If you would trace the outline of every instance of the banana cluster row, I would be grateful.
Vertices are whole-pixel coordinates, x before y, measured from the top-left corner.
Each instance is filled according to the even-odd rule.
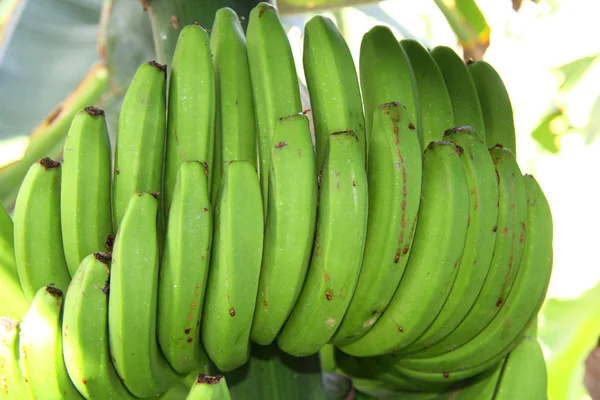
[[[499,75],[483,60],[466,65],[452,49],[440,46],[430,51],[414,40],[398,41],[387,27],[377,26],[363,36],[358,72],[346,43],[330,19],[317,15],[306,24],[303,61],[311,109],[303,111],[297,74],[288,39],[275,8],[263,2],[251,12],[246,34],[231,8],[218,10],[211,32],[196,24],[182,28],[170,69],[153,61],[141,65],[129,86],[121,108],[113,158],[103,110],[89,107],[75,115],[65,143],[62,163],[45,158],[31,166],[18,195],[12,219],[1,214],[2,281],[12,300],[0,313],[14,317],[5,347],[20,361],[25,380],[5,391],[14,397],[18,387],[35,398],[126,399],[161,395],[189,373],[234,370],[248,361],[251,341],[265,346],[274,342],[285,352],[300,357],[317,353],[333,344],[339,369],[359,379],[387,382],[407,390],[431,390],[490,373],[523,340],[545,297],[552,266],[552,215],[543,191],[532,176],[522,174],[515,157],[515,133],[510,101]],[[15,351],[15,325],[20,325],[21,337]]]

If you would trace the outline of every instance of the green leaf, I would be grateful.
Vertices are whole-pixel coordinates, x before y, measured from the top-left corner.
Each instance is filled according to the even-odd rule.
[[[599,57],[600,53],[597,54],[580,58],[558,67],[555,71],[560,75],[562,82],[559,89],[564,92],[566,92],[573,88],[581,79]]]
[[[556,109],[543,117],[537,127],[532,131],[531,136],[541,147],[554,154],[558,153],[560,150],[559,144],[560,132],[555,131],[553,123],[558,118],[566,118],[561,109]]]

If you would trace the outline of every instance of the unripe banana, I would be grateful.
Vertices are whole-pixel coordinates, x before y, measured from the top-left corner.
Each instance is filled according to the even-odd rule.
[[[62,325],[62,340],[64,360],[70,379],[82,396],[88,399],[106,400],[135,399],[133,395],[128,392],[114,369],[109,348],[108,325],[108,305],[110,270],[110,253],[95,253],[85,256],[76,272],[66,294],[64,302]]]
[[[65,256],[70,275],[74,276],[83,258],[102,248],[107,235],[112,234],[111,197],[111,147],[103,110],[92,107],[86,107],[74,116],[64,145],[61,184],[61,225]]]
[[[165,134],[165,124],[166,112],[165,108],[166,66],[151,61],[141,65],[136,72],[125,95],[119,117],[118,129],[115,152],[113,188],[113,227],[117,232],[131,196],[140,191],[145,191],[151,193],[160,193],[161,187]]]
[[[19,345],[20,359],[23,377],[33,399],[61,400],[78,399],[82,398],[71,382],[64,363],[62,349],[61,320],[61,313],[63,298],[63,291],[53,286],[43,286],[35,294],[30,307],[20,325],[20,338]]]
[[[158,241],[157,236],[158,201],[151,193],[139,192],[132,195],[124,214],[114,244],[110,279],[109,316],[109,332],[110,348],[114,366],[128,390],[138,397],[146,397],[155,396],[165,391],[174,383],[176,376],[159,349],[156,336],[157,291],[159,270]]]
[[[331,134],[320,175],[319,202],[316,236],[311,260],[307,276],[298,299],[277,340],[278,346],[284,351],[294,356],[306,356],[318,352],[331,338],[340,324],[354,293],[361,267],[366,237],[368,202],[367,179],[358,138],[352,131]]]
[[[224,376],[211,376],[200,374],[191,389],[185,400],[231,400],[231,396]]]
[[[303,63],[313,116],[316,146],[316,166],[320,167],[323,163],[323,159],[330,134],[334,132],[347,131],[353,131],[357,136],[361,145],[362,153],[365,157],[365,124],[363,112],[361,95],[356,68],[350,51],[346,42],[330,18],[318,15],[306,23],[304,33],[304,40]]]
[[[164,179],[163,213],[166,223],[171,205],[179,168],[184,161],[202,160],[208,164],[209,175],[208,179],[210,184],[213,165],[215,118],[215,76],[212,57],[209,45],[209,36],[205,28],[198,24],[192,24],[186,26],[180,31],[172,60],[169,83],[166,149]],[[138,188],[143,191],[151,188]]]
[[[410,39],[404,39],[399,42],[409,60],[413,73],[414,81],[416,117],[416,125],[422,132],[423,143],[427,144],[433,141],[442,140],[445,131],[455,126],[453,109],[449,93],[440,70],[426,48],[416,40]]]
[[[411,246],[421,195],[422,158],[419,140],[415,131],[409,128],[411,122],[408,118],[408,113],[402,105],[396,102],[381,105],[376,108],[373,118],[373,127],[369,147],[367,175],[369,203],[367,234],[362,266],[355,292],[341,324],[331,341],[339,346],[350,344],[360,338],[370,330],[387,307],[404,272]]]
[[[2,290],[0,290],[0,315],[19,320],[21,320],[29,307],[29,303],[26,298],[20,283],[17,268],[15,257],[14,240],[14,229],[13,222],[2,204],[0,204],[0,282],[2,282]]]
[[[212,209],[209,198],[208,167],[205,163],[186,161],[180,167],[174,189],[166,232],[164,253],[160,270],[158,289],[158,312],[157,316],[158,340],[163,353],[173,368],[180,373],[186,373],[199,368],[204,369],[208,361],[199,339],[199,329],[208,272],[212,237]]]
[[[290,115],[300,113],[302,109],[297,76],[291,47],[275,7],[269,3],[261,2],[251,11],[247,29],[247,49],[254,102],[258,137],[259,169],[264,214],[266,214],[268,203],[268,178],[272,140],[277,119]]]
[[[220,191],[215,209],[213,247],[202,318],[201,335],[206,352],[220,371],[229,371],[242,365],[248,360],[250,353],[250,334],[257,295],[262,254],[263,249],[264,223],[259,183],[254,166],[246,161],[231,161],[224,172]]]
[[[60,182],[61,172],[59,163],[48,158],[44,158],[31,166],[22,184],[17,197],[13,216],[14,226],[14,235],[15,257],[20,283],[27,300],[31,301],[40,288],[52,284],[59,289],[66,290],[71,279],[64,256],[60,216]]]
[[[292,310],[304,283],[313,245],[317,210],[317,175],[308,118],[301,113],[277,120],[271,153],[269,200],[266,221],[264,247],[257,301],[252,328],[251,340],[262,345],[268,345],[274,340]]]
[[[482,112],[485,128],[486,143],[490,146],[499,144],[511,150],[516,157],[516,144],[515,129],[512,105],[506,88],[498,72],[487,62],[481,60],[468,64],[468,69],[477,89],[478,97]]]
[[[342,351],[358,357],[373,356],[400,350],[417,340],[420,336],[433,321],[445,302],[456,277],[466,239],[469,211],[469,189],[461,159],[465,155],[463,149],[449,142],[430,142],[423,156],[423,171],[421,199],[413,247],[403,276],[390,303],[383,314],[368,333],[357,341],[349,345],[340,347]]]
[[[32,398],[23,378],[20,367],[19,342],[19,324],[16,320],[6,317],[0,317],[0,398],[8,400],[31,400]]]

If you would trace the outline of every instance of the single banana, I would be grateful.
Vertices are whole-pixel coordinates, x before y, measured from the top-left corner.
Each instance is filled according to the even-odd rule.
[[[136,399],[133,395],[129,393],[119,378],[113,366],[109,348],[108,325],[108,305],[110,270],[110,253],[94,253],[84,257],[65,295],[62,322],[62,341],[64,361],[71,381],[83,397],[87,399],[107,400],[116,399]]]
[[[469,187],[469,222],[466,241],[457,276],[447,300],[432,324],[427,329],[417,340],[401,351],[402,356],[428,347],[444,338],[456,328],[467,314],[476,300],[487,276],[494,251],[496,236],[493,229],[498,220],[498,186],[493,162],[484,143],[470,127],[460,127],[445,131],[444,139],[452,142],[464,149],[464,154],[461,158]]]
[[[180,166],[171,203],[171,210],[166,228],[165,246],[159,274],[157,323],[158,331],[158,340],[163,353],[174,370],[180,373],[187,373],[195,369],[206,367],[208,361],[199,339],[199,329],[208,272],[212,237],[212,208],[210,203],[208,185],[208,167],[205,163],[186,161]]]
[[[247,49],[254,102],[258,138],[259,172],[262,193],[264,216],[268,205],[268,178],[272,142],[276,121],[281,118],[302,112],[302,108],[297,75],[292,52],[290,44],[275,7],[269,3],[261,2],[251,11],[247,29]]]
[[[30,307],[20,325],[20,332],[19,349],[22,374],[31,397],[35,399],[59,400],[78,399],[82,398],[70,379],[63,360],[61,326],[61,312],[63,300],[63,293],[59,288],[52,286],[43,286],[35,294]]]
[[[215,209],[213,247],[201,327],[202,341],[207,353],[219,370],[228,371],[243,365],[248,359],[250,354],[250,334],[257,296],[261,261],[263,249],[264,221],[259,182],[253,165],[246,161],[231,161],[224,172],[220,191]]]
[[[231,395],[230,395],[226,380],[224,376],[211,376],[200,374],[191,389],[185,400],[231,400]]]
[[[464,61],[453,49],[445,46],[437,46],[431,51],[431,55],[440,69],[446,85],[452,104],[455,126],[468,126],[472,127],[482,140],[486,142],[485,126],[482,112],[476,87]],[[488,143],[485,144],[490,147],[497,143]]]
[[[503,356],[519,343],[524,334],[529,328],[530,323],[534,321],[546,295],[552,268],[553,252],[553,226],[551,210],[542,190],[536,180],[529,174],[523,178],[527,199],[527,210],[525,245],[522,261],[514,284],[500,310],[486,327],[470,341],[454,350],[436,357],[415,359],[400,359],[399,365],[419,371],[434,372],[460,371],[477,367],[496,355]]]
[[[359,61],[360,81],[363,97],[367,143],[368,147],[372,135],[374,111],[379,105],[392,102],[399,102],[407,108],[407,118],[411,123],[411,130],[416,128],[422,149],[424,144],[421,127],[417,125],[418,121],[416,106],[416,91],[412,69],[407,56],[389,28],[384,26],[376,26],[363,36],[361,44]]]
[[[114,160],[113,197],[113,228],[117,231],[131,197],[139,191],[146,191],[150,193],[159,193],[161,188],[165,134],[165,124],[166,112],[165,108],[166,66],[151,61],[141,65],[136,72],[125,95],[119,117]]]
[[[526,234],[525,229],[525,224],[527,216],[527,202],[523,180],[518,164],[510,150],[496,145],[490,151],[495,170],[498,183],[498,219],[492,230],[496,236],[493,255],[485,281],[473,305],[466,316],[452,332],[440,341],[427,348],[410,355],[410,358],[428,358],[441,355],[459,347],[479,334],[494,317],[504,303],[513,283],[519,268]]]
[[[535,338],[525,337],[523,341],[514,349],[508,355],[502,375],[497,387],[494,400],[507,400],[521,398],[535,400],[548,400],[547,387],[547,370],[543,352],[540,343]]]
[[[180,30],[173,56],[169,80],[166,150],[164,174],[163,216],[166,223],[171,205],[178,171],[184,161],[200,160],[207,163],[209,174],[208,178],[210,191],[211,176],[214,166],[213,162],[216,100],[215,99],[215,75],[209,41],[209,36],[204,27],[196,23],[184,27]]]
[[[27,301],[31,301],[40,288],[52,284],[61,290],[66,290],[71,279],[65,259],[61,232],[60,207],[60,182],[61,174],[60,163],[47,158],[43,158],[31,166],[23,181],[17,197],[13,216],[14,228],[14,240],[15,258],[20,282]]]
[[[216,123],[214,159],[213,165],[211,202],[214,202],[218,193],[218,188],[221,182],[221,175],[225,165],[234,160],[242,160],[250,162],[256,169],[257,159],[256,148],[257,144],[255,115],[245,35],[237,15],[231,8],[225,7],[218,10],[215,15],[215,19],[210,38],[210,47],[212,52],[216,77]]]
[[[267,345],[273,342],[290,313],[301,291],[306,275],[311,256],[316,221],[318,188],[313,148],[308,119],[304,114],[297,114],[277,120],[270,159],[269,202],[267,213],[263,255],[257,301],[251,333],[251,340],[262,345]]]
[[[304,39],[303,62],[314,125],[316,146],[316,166],[320,167],[323,163],[325,149],[331,133],[343,131],[353,131],[357,136],[361,145],[361,150],[364,158],[365,152],[365,124],[363,112],[361,95],[356,68],[350,51],[346,42],[331,19],[318,14],[305,24]]]
[[[286,353],[299,357],[316,353],[330,340],[341,322],[352,298],[361,269],[366,237],[368,209],[368,188],[359,139],[352,131],[331,134],[320,175],[319,202],[316,236],[311,260],[307,276],[298,299],[277,340],[278,346]]]
[[[19,325],[18,321],[7,317],[0,317],[0,398],[8,400],[28,400],[32,399],[24,380],[20,369],[19,340]]]
[[[382,104],[376,108],[373,117],[373,127],[369,145],[367,174],[369,203],[367,234],[361,271],[353,297],[341,323],[331,341],[339,346],[347,345],[357,340],[369,331],[388,306],[401,279],[407,263],[421,196],[422,158],[419,140],[415,131],[409,128],[411,123],[408,117],[408,113],[399,102]]]
[[[87,107],[74,115],[64,146],[61,182],[61,225],[65,256],[70,275],[74,276],[83,258],[102,248],[107,235],[112,234],[111,197],[111,146],[103,110],[92,107]]]
[[[23,316],[27,311],[29,307],[29,303],[25,296],[19,279],[15,257],[14,240],[14,227],[13,222],[5,208],[0,203],[0,282],[2,282],[2,290],[0,290],[0,315],[14,319],[21,320]]]
[[[129,391],[138,397],[147,397],[159,395],[170,387],[177,377],[160,351],[156,336],[157,292],[159,269],[158,242],[157,231],[158,201],[151,193],[139,192],[132,195],[124,214],[114,242],[110,280],[110,291],[108,313],[110,351],[116,371]]]
[[[399,42],[409,60],[413,72],[414,82],[416,114],[416,124],[422,132],[423,143],[427,144],[433,141],[442,140],[445,131],[455,126],[452,103],[442,73],[427,49],[418,41],[411,39],[404,39]]]
[[[468,64],[468,69],[476,87],[485,125],[485,129],[486,143],[490,146],[500,144],[509,149],[516,155],[516,144],[515,129],[512,105],[506,88],[498,72],[487,62],[481,60]]]
[[[466,241],[469,212],[469,189],[461,159],[465,155],[463,149],[449,142],[436,141],[429,144],[423,156],[423,179],[419,215],[411,254],[402,278],[390,303],[383,314],[368,333],[357,341],[347,346],[341,346],[342,351],[358,357],[373,356],[400,350],[417,340],[439,313],[447,298],[456,276]]]

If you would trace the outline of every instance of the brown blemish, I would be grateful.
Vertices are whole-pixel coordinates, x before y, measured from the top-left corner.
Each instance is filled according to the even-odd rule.
[[[409,245],[407,244],[406,244],[403,249],[402,253],[404,254],[402,255],[406,255],[408,253],[409,249]]]
[[[108,234],[104,243],[105,245],[105,246],[109,252],[112,252],[114,244],[115,237],[111,234]]]
[[[191,329],[192,328],[186,328],[184,332],[186,333],[184,334],[189,334]]]
[[[499,307],[503,304],[503,299],[501,298],[499,298],[496,303],[496,306]]]
[[[268,303],[266,300],[264,302],[263,300],[263,304],[266,308],[268,305]]]
[[[443,374],[444,378],[448,378],[450,375],[450,373],[448,372],[444,372]]]
[[[86,378],[82,378],[82,382],[85,386],[87,383],[87,379]]]
[[[519,242],[520,243],[524,243],[524,235],[523,231],[520,235]]]
[[[96,252],[98,253],[94,253],[94,258],[98,261],[106,265],[109,265],[111,260],[111,253],[105,252]]]
[[[188,343],[191,343],[193,341],[193,337],[188,337],[187,340]]]
[[[400,249],[398,249],[395,256],[394,260],[394,264],[395,262],[396,264],[399,262],[400,254]]]
[[[207,212],[208,210],[208,208],[202,208],[201,212],[202,211],[203,212]]]
[[[191,306],[192,308],[196,308],[194,307],[198,304],[197,303],[194,299],[194,301],[192,301]]]
[[[493,232],[497,232],[497,226],[494,226],[492,229]]]
[[[404,329],[399,325],[397,325],[397,328],[400,333],[404,333]]]
[[[312,111],[310,110],[312,109],[306,109],[302,111],[302,114],[306,115],[307,114]]]
[[[503,235],[507,235],[508,231],[509,230],[505,227],[503,230]]]
[[[415,127],[413,123],[409,123],[408,128],[411,130],[415,130]]]
[[[55,120],[59,117],[63,110],[63,106],[61,105],[60,105],[53,110],[52,110],[51,114],[48,115],[46,119],[46,124],[49,125]]]
[[[258,17],[261,18],[265,12],[269,11],[270,12],[276,13],[276,11],[274,7],[270,5],[266,4],[262,3],[264,4],[261,4],[261,7],[258,13]]]
[[[60,167],[60,163],[51,159],[48,157],[43,157],[39,162],[44,168],[44,170],[46,170]]]
[[[159,192],[155,192],[150,194],[156,199],[158,199],[159,196]]]
[[[93,117],[104,116],[104,114],[105,114],[103,110],[92,106],[89,106],[83,109],[89,115]]]
[[[58,298],[59,298],[63,296],[63,292],[59,289],[53,286],[46,286],[46,292],[52,296]]]
[[[157,69],[161,72],[163,72],[165,78],[166,80],[167,74],[167,66],[164,64],[160,64],[153,60],[148,62],[149,65]]]
[[[455,149],[456,153],[460,156],[462,156],[464,152],[464,150],[461,146],[455,145]]]
[[[188,315],[187,320],[190,322],[192,322],[193,318],[192,313],[191,313],[189,314]]]
[[[177,16],[173,15],[172,17],[171,15],[171,21],[173,29],[178,30],[179,28],[179,18]]]
[[[356,187],[356,182],[354,181],[352,181],[352,186],[355,187]]]
[[[218,375],[216,376],[212,376],[204,374],[199,374],[197,378],[197,383],[200,384],[207,384],[211,385],[218,384],[223,377],[223,376]]]
[[[275,146],[276,149],[280,149],[288,146],[287,142],[280,142],[275,145]]]
[[[150,5],[151,1],[152,0],[141,0],[142,5],[143,7],[143,11],[145,12],[149,10],[147,9],[151,9]]]
[[[233,307],[229,309],[229,313],[231,317],[234,317],[235,315],[235,310]]]
[[[324,270],[324,279],[326,282],[330,282],[330,278],[326,270]]]
[[[328,301],[332,300],[332,295],[328,290],[325,294],[326,298]]]

